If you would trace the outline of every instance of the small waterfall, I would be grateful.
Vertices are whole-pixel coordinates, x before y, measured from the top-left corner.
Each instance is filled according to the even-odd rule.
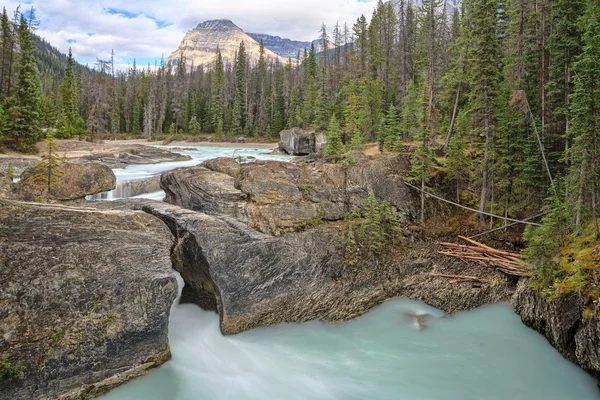
[[[118,183],[115,189],[109,192],[102,193],[91,196],[88,196],[87,200],[92,201],[110,201],[120,199],[140,197],[161,200],[164,198],[164,193],[160,187],[160,176],[154,176],[149,178],[143,179],[125,181]]]

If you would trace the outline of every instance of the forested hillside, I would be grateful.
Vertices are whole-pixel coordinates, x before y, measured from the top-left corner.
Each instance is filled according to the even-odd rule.
[[[195,67],[190,74],[183,58],[172,69],[162,65],[133,67],[118,73],[110,62],[99,62],[93,71],[74,71],[75,63],[69,58],[61,85],[55,84],[65,60],[50,48],[34,53],[28,22],[23,16],[13,29],[5,13],[2,22],[1,99],[3,103],[3,131],[8,143],[18,147],[38,140],[41,128],[55,127],[60,138],[80,134],[100,138],[125,132],[139,134],[150,139],[165,132],[241,136],[276,136],[286,126],[341,131],[339,151],[377,140],[382,150],[412,151],[412,178],[424,188],[435,172],[441,170],[455,183],[457,201],[475,205],[479,210],[516,217],[546,212],[545,227],[529,233],[531,258],[549,273],[550,282],[559,268],[554,256],[573,234],[583,233],[589,223],[595,237],[600,237],[598,222],[600,159],[600,0],[464,0],[459,8],[445,8],[445,0],[424,0],[417,5],[409,0],[401,0],[396,4],[379,2],[370,20],[361,15],[353,23],[321,28],[321,43],[335,42],[335,49],[317,56],[314,48],[298,59],[267,61],[263,46],[257,63],[248,62],[244,43],[240,43],[235,63],[224,63],[219,53],[211,67]],[[44,94],[40,88],[35,56],[42,71]]]

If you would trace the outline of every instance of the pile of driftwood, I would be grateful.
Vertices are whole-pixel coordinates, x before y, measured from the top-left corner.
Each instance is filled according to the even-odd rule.
[[[508,275],[515,276],[530,276],[531,272],[525,267],[521,256],[519,253],[508,251],[495,249],[471,239],[461,236],[458,237],[466,241],[471,245],[463,245],[451,243],[439,243],[444,249],[439,253],[452,257],[458,258],[464,261],[472,261],[477,262],[486,267],[493,267],[502,272]]]

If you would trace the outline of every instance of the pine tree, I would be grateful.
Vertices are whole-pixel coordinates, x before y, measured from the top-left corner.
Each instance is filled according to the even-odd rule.
[[[467,181],[470,174],[470,161],[467,154],[467,147],[461,131],[457,131],[452,137],[450,141],[449,150],[447,160],[446,170],[448,177],[456,182],[456,189],[457,203],[460,203],[461,183]]]
[[[211,123],[213,131],[218,135],[222,135],[224,131],[224,106],[223,102],[224,92],[224,68],[222,56],[220,51],[218,49],[215,64],[213,82],[211,90],[211,109],[212,119]]]
[[[435,164],[434,155],[431,148],[431,132],[427,126],[429,118],[427,114],[428,104],[426,99],[422,97],[422,106],[424,110],[422,114],[422,118],[421,129],[416,138],[420,142],[413,156],[410,174],[411,177],[421,184],[421,215],[420,220],[423,225],[425,222],[425,184],[431,179]]]
[[[28,179],[43,184],[45,193],[42,193],[42,197],[48,198],[52,189],[61,183],[64,176],[64,172],[61,166],[66,160],[58,155],[58,146],[54,138],[53,134],[49,132],[46,139],[46,147],[40,161],[34,166],[33,175]]]
[[[71,48],[69,51],[64,77],[59,88],[60,108],[59,137],[70,138],[75,134],[76,124],[79,118],[78,107],[79,100],[78,97],[78,88],[74,73],[75,62],[72,55]]]
[[[334,161],[338,161],[342,159],[344,152],[344,147],[343,143],[341,139],[341,134],[339,124],[335,115],[332,115],[329,126],[327,139],[327,143],[325,151],[325,156],[334,160]]]
[[[383,124],[383,128],[381,134],[382,140],[385,146],[388,150],[395,151],[402,151],[404,147],[402,137],[401,127],[399,122],[398,115],[396,107],[391,103],[389,109]]]
[[[242,135],[244,132],[246,113],[246,51],[244,42],[241,41],[237,55],[235,74],[236,78],[235,85],[235,93],[233,109],[232,124],[232,130],[234,135]]]
[[[327,74],[324,67],[320,76],[317,102],[316,102],[314,114],[314,120],[313,124],[315,128],[320,129],[324,129],[327,127],[331,113],[331,108],[329,102],[329,95]]]
[[[13,32],[13,27],[9,19],[6,8],[3,6],[3,12],[0,21],[0,91],[0,104],[9,96],[12,78],[13,65],[13,57],[15,44],[15,40]]]
[[[595,230],[596,238],[600,239],[598,207],[598,181],[600,177],[600,138],[598,131],[600,124],[600,71],[598,64],[600,57],[600,1],[593,0],[582,21],[584,24],[583,49],[575,64],[574,91],[572,98],[571,111],[573,115],[573,133],[574,141],[571,156],[572,168],[571,175],[572,189],[576,194],[573,201],[577,212],[582,213],[586,199],[589,199],[589,207]]]
[[[19,27],[19,46],[20,50],[17,62],[17,72],[13,96],[11,97],[10,106],[8,110],[8,118],[9,122],[8,127],[9,135],[14,141],[13,146],[18,150],[24,150],[37,141],[40,134],[41,88],[35,56],[35,48],[27,22],[22,15]]]
[[[309,79],[307,91],[305,95],[302,115],[303,127],[307,127],[311,125],[315,119],[315,112],[318,96],[315,78],[311,76]]]
[[[420,110],[419,106],[420,102],[421,89],[412,79],[409,84],[408,91],[402,113],[401,123],[400,127],[404,140],[410,141],[414,138],[415,132],[419,128]]]
[[[362,151],[363,141],[362,135],[358,129],[355,129],[355,130],[350,143],[350,149],[353,151],[358,152]]]
[[[496,117],[497,100],[501,75],[501,45],[498,33],[499,19],[498,13],[501,8],[498,0],[468,0],[465,4],[468,23],[468,31],[470,47],[468,60],[469,64],[470,82],[472,86],[471,95],[471,102],[474,106],[474,121],[477,134],[483,136],[481,167],[482,174],[481,181],[481,189],[479,211],[485,211],[487,205],[492,171],[492,157],[495,129],[497,124]],[[484,219],[484,215],[480,214],[480,219]]]

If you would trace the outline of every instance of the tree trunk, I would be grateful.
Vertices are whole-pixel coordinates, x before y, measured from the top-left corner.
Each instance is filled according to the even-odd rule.
[[[595,181],[592,185],[591,195],[592,201],[592,216],[594,221],[594,225],[595,233],[596,240],[600,239],[600,232],[598,220],[596,194],[597,196],[596,189],[596,185]]]
[[[488,190],[489,172],[489,157],[490,133],[489,118],[486,114],[485,121],[485,143],[483,165],[482,182],[479,211],[484,212],[486,207]],[[485,215],[480,213],[479,218],[481,222],[485,222]]]
[[[422,177],[421,182],[421,224],[425,225],[425,179],[426,178]]]
[[[448,151],[450,139],[453,132],[457,114],[461,90],[461,86],[459,83],[457,90],[454,106],[450,125],[449,129],[443,149],[443,150],[446,154]]]

